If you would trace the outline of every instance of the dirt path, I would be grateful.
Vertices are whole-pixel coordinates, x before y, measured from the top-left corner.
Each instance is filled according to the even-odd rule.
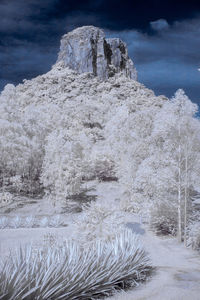
[[[125,292],[120,293],[112,297],[108,298],[108,300],[191,300],[200,300],[200,256],[194,251],[185,248],[177,242],[175,238],[161,238],[148,231],[148,229],[143,226],[140,227],[146,232],[140,236],[144,244],[145,248],[148,252],[153,264],[156,268],[156,274],[145,284],[131,291],[125,293]]]

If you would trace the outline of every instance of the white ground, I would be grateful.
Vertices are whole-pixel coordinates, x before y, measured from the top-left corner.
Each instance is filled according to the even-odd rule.
[[[112,297],[108,298],[108,300],[170,300],[200,300],[200,256],[194,251],[184,248],[184,246],[179,244],[174,238],[162,238],[158,237],[146,230],[145,234],[141,237],[144,243],[146,249],[149,253],[153,264],[156,268],[156,275],[152,277],[152,279],[145,284],[127,293],[122,292]]]
[[[129,214],[127,217],[128,226],[139,234],[143,242],[145,247],[148,252],[153,264],[156,268],[156,274],[146,283],[128,292],[121,292],[112,297],[106,299],[110,300],[189,300],[200,300],[200,255],[194,251],[185,248],[177,242],[175,238],[167,237],[156,237],[153,233],[148,230],[146,225],[140,224],[138,216]],[[71,224],[75,218],[75,215],[65,215],[67,227],[63,228],[35,228],[27,229],[23,228],[15,229],[0,229],[0,251],[1,257],[6,257],[9,252],[9,249],[19,245],[29,244],[31,241],[35,246],[44,244],[44,234],[51,233],[59,240],[67,239],[73,236],[73,232],[70,230]],[[123,191],[119,190],[119,187],[117,183],[101,183],[96,188],[97,200],[103,199],[116,199],[121,197]],[[27,208],[23,208],[24,213],[27,212]],[[30,207],[34,210],[34,205]]]

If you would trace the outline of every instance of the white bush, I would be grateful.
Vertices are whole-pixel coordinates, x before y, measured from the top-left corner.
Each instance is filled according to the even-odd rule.
[[[0,229],[4,229],[8,227],[9,221],[7,217],[3,216],[1,217],[0,218]]]
[[[115,235],[120,232],[123,228],[124,222],[123,215],[120,210],[119,203],[112,201],[106,201],[102,199],[101,201],[92,201],[90,204],[83,206],[83,211],[81,215],[76,223],[75,228],[75,239],[80,240],[84,243],[88,243],[97,240],[112,240]]]
[[[13,201],[13,195],[11,193],[7,192],[1,192],[0,195],[0,207],[2,207],[9,204]]]
[[[61,216],[59,215],[54,215],[56,216],[52,216],[50,219],[49,224],[50,227],[61,227],[63,225],[63,221],[61,220]]]
[[[10,179],[10,182],[17,192],[20,192],[23,186],[22,179],[23,178],[19,175],[14,175],[16,176],[12,176]]]
[[[31,216],[27,216],[24,221],[24,227],[29,228],[35,227],[33,226],[36,224],[36,220],[34,216],[30,215]]]
[[[44,227],[44,228],[49,226],[49,218],[47,217],[42,217],[37,223],[38,226],[40,227]]]
[[[137,237],[131,232],[127,230],[121,234],[116,236],[112,242],[97,242],[93,244],[89,248],[85,248],[74,242],[67,242],[64,247],[58,248],[40,249],[37,252],[30,247],[24,249],[20,249],[17,253],[12,253],[3,263],[0,270],[0,295],[1,299],[17,300],[40,299],[61,299],[65,300],[86,299],[94,299],[109,295],[116,289],[124,288],[130,286],[135,286],[146,279],[151,270],[150,262]]]
[[[158,234],[162,234],[166,235],[168,234],[175,235],[177,231],[177,212],[176,207],[172,202],[168,201],[169,202],[163,201],[156,201],[151,205],[150,210],[150,227]]]
[[[46,192],[51,194],[55,198],[63,200],[69,195],[74,194],[79,192],[82,180],[84,174],[85,158],[86,153],[89,146],[89,140],[85,134],[72,129],[68,131],[61,130],[57,130],[50,134],[47,141],[45,156],[43,164],[43,170],[41,180],[46,190]]]
[[[116,178],[115,168],[115,164],[113,160],[109,154],[105,153],[96,153],[98,154],[92,156],[91,159],[90,171],[92,172],[93,177],[101,181],[112,180]]]
[[[200,251],[200,221],[198,221],[191,223],[188,227],[188,234],[187,245],[192,247],[193,249],[198,250]]]
[[[9,227],[12,228],[21,228],[19,227],[23,226],[23,221],[21,217],[17,216],[11,219],[10,220]]]

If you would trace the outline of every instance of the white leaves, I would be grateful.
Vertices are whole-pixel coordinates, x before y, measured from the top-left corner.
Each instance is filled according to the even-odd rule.
[[[24,225],[26,228],[30,228],[34,227],[34,226],[36,222],[35,217],[31,215],[29,216],[27,216],[24,221]]]
[[[49,221],[48,217],[42,217],[39,222],[40,227],[48,227],[49,223]]]
[[[140,281],[144,281],[150,272],[151,268],[149,260],[137,237],[130,230],[126,230],[114,238],[112,242],[106,242],[100,241],[93,244],[88,248],[84,248],[76,243],[68,242],[61,248],[57,248],[41,249],[36,252],[30,247],[20,250],[16,253],[11,253],[10,257],[3,263],[3,267],[0,270],[0,297],[7,297],[9,294],[9,299],[17,300],[20,299],[48,299],[52,298],[57,299],[92,299],[96,296],[101,297],[110,293],[120,286],[136,286]]]
[[[78,131],[78,128],[71,128],[70,130],[62,130],[62,129],[53,131],[48,137],[46,148],[46,153],[43,164],[43,170],[42,174],[41,179],[46,190],[51,190],[52,194],[56,195],[63,199],[68,195],[79,192],[82,179],[85,171],[84,169],[88,155],[87,151],[89,151],[90,140],[83,131]]]
[[[51,227],[59,227],[63,226],[63,223],[61,219],[60,215],[57,215],[53,216],[50,218],[49,225]]]
[[[183,116],[187,116],[186,115],[191,117],[195,115],[197,113],[198,109],[198,108],[197,104],[191,102],[190,100],[182,89],[178,89],[175,94],[176,95],[172,98],[172,102],[175,109],[174,111],[175,111],[179,114]]]
[[[119,204],[115,201],[107,201],[102,199],[101,201],[94,201],[89,204],[83,208],[83,212],[76,223],[75,229],[76,233],[74,238],[82,241],[85,245],[96,240],[102,239],[105,240],[112,240],[114,236],[118,233],[122,231],[124,222],[123,215],[120,209]]]
[[[5,229],[8,225],[8,218],[4,216],[2,217],[0,217],[0,229]]]
[[[191,246],[192,248],[197,250],[200,251],[200,220],[196,220],[196,221],[190,223],[188,227],[188,235],[187,246]]]
[[[6,205],[10,204],[13,200],[13,195],[11,193],[7,192],[0,192],[0,207],[6,206]]]
[[[20,227],[21,225],[22,219],[18,216],[15,217],[10,220],[10,224],[9,224],[11,228],[15,228],[15,229]]]

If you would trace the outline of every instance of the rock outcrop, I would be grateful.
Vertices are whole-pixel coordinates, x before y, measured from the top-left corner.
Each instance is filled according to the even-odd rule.
[[[79,73],[90,72],[104,80],[108,79],[116,74],[121,72],[128,78],[136,80],[137,78],[137,73],[133,63],[131,59],[129,58],[127,49],[125,43],[118,38],[114,38],[106,39],[104,32],[100,29],[96,27],[92,26],[85,26],[76,29],[63,36],[61,40],[61,45],[59,54],[58,58],[58,62],[62,61],[66,67],[68,67],[78,72]]]

